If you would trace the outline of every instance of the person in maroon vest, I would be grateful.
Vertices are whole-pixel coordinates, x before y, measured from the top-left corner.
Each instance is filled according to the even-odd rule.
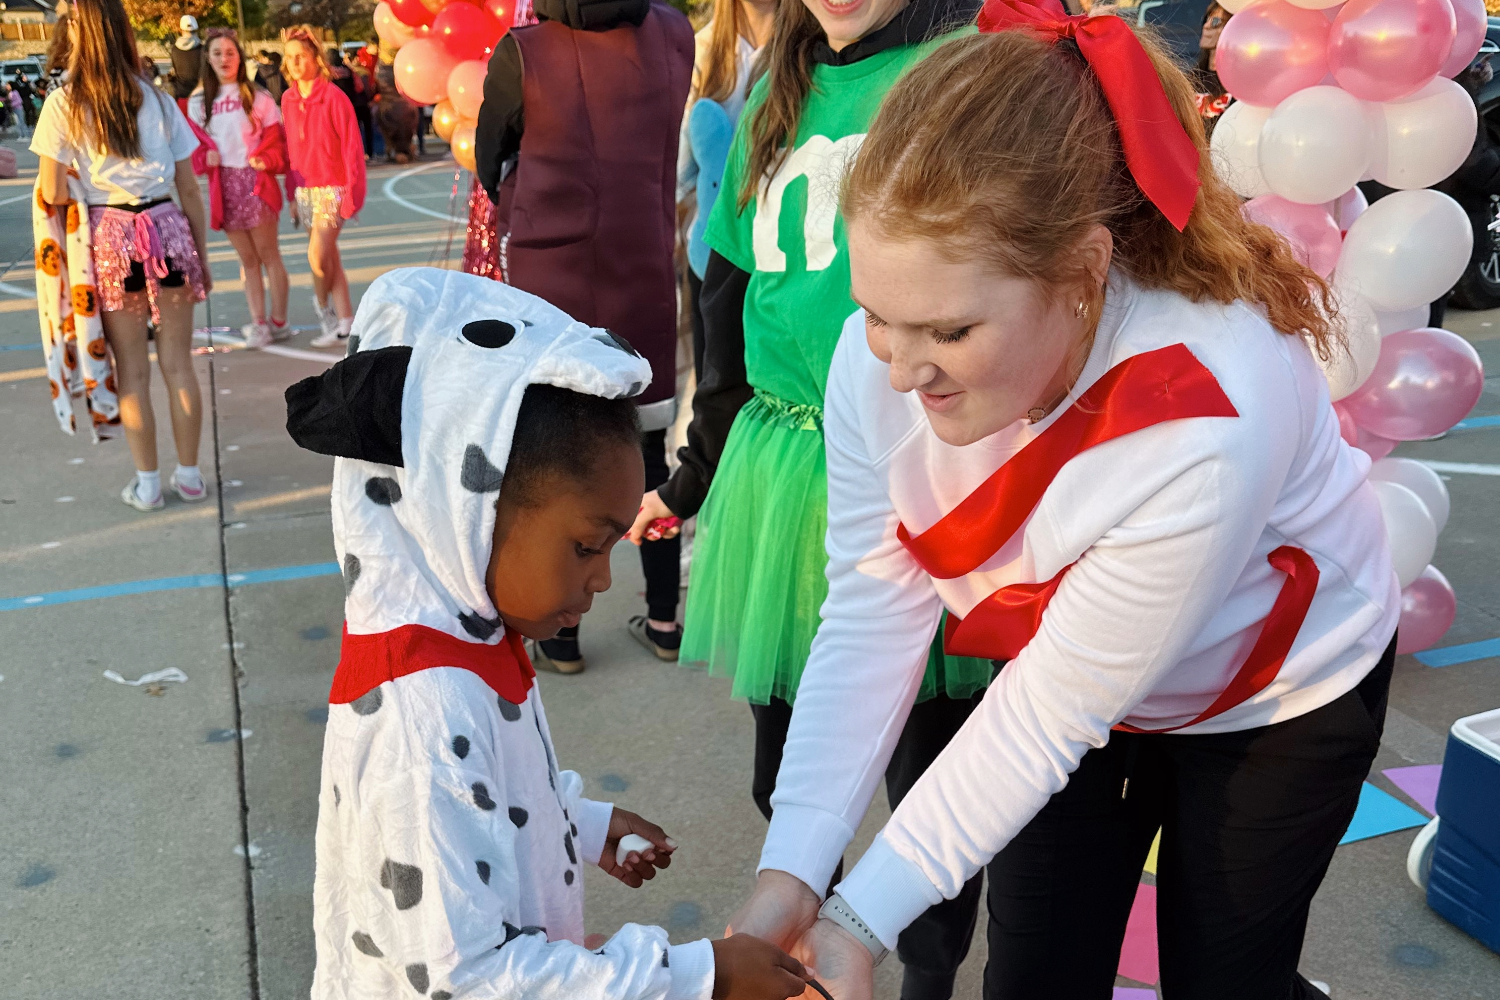
[[[667,481],[666,434],[675,417],[676,358],[675,181],[678,135],[692,72],[694,41],[688,18],[666,4],[649,0],[536,0],[536,25],[514,29],[500,40],[491,59],[476,134],[476,176],[496,207],[493,276],[550,302],[578,320],[620,335],[651,363],[652,383],[639,399],[648,490]],[[647,614],[630,619],[631,633],[662,660],[676,660],[682,632],[677,622],[680,541],[674,538],[642,544],[641,555],[646,581]],[[584,668],[575,627],[539,644],[537,665],[572,674]]]

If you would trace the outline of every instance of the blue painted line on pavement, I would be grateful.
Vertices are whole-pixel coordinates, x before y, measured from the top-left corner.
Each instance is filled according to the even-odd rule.
[[[18,351],[27,350],[42,350],[42,344],[17,344],[15,345],[0,345],[0,352]]]
[[[1453,426],[1452,430],[1459,430],[1480,429],[1500,426],[1500,414],[1482,417],[1468,418]]]
[[[1500,657],[1500,638],[1423,651],[1415,654],[1417,660],[1430,667],[1444,667],[1494,657]]]
[[[226,578],[220,574],[199,574],[126,582],[0,599],[0,611],[71,603],[117,596],[186,589],[216,588],[225,586]],[[324,562],[231,573],[227,578],[228,586],[234,587],[339,574],[337,562]]]

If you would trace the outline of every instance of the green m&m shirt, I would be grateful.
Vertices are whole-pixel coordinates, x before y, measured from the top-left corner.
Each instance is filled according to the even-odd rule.
[[[845,320],[856,307],[851,298],[846,229],[837,207],[842,177],[857,152],[885,94],[907,70],[954,33],[924,42],[901,45],[845,65],[814,64],[811,89],[803,105],[795,143],[768,183],[763,182],[743,212],[737,202],[747,164],[748,124],[765,97],[769,77],[763,77],[751,93],[727,161],[721,189],[706,228],[705,242],[736,267],[750,273],[743,314],[746,373],[750,386],[796,404],[822,406],[832,356]]]

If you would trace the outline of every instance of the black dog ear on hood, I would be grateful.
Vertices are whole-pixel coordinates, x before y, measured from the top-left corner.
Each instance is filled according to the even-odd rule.
[[[296,382],[284,392],[287,405],[287,432],[300,447],[316,453],[402,467],[401,413],[404,382],[412,351],[410,346],[396,346],[356,353],[330,367],[325,373]]]

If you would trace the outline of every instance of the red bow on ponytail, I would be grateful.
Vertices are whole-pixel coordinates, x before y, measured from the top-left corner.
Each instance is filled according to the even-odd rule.
[[[986,0],[976,22],[982,34],[1020,28],[1053,39],[1073,38],[1096,77],[1117,123],[1127,166],[1140,189],[1180,232],[1186,225],[1199,188],[1199,153],[1173,110],[1149,57],[1129,26],[1117,16],[1068,16],[1058,0]]]

